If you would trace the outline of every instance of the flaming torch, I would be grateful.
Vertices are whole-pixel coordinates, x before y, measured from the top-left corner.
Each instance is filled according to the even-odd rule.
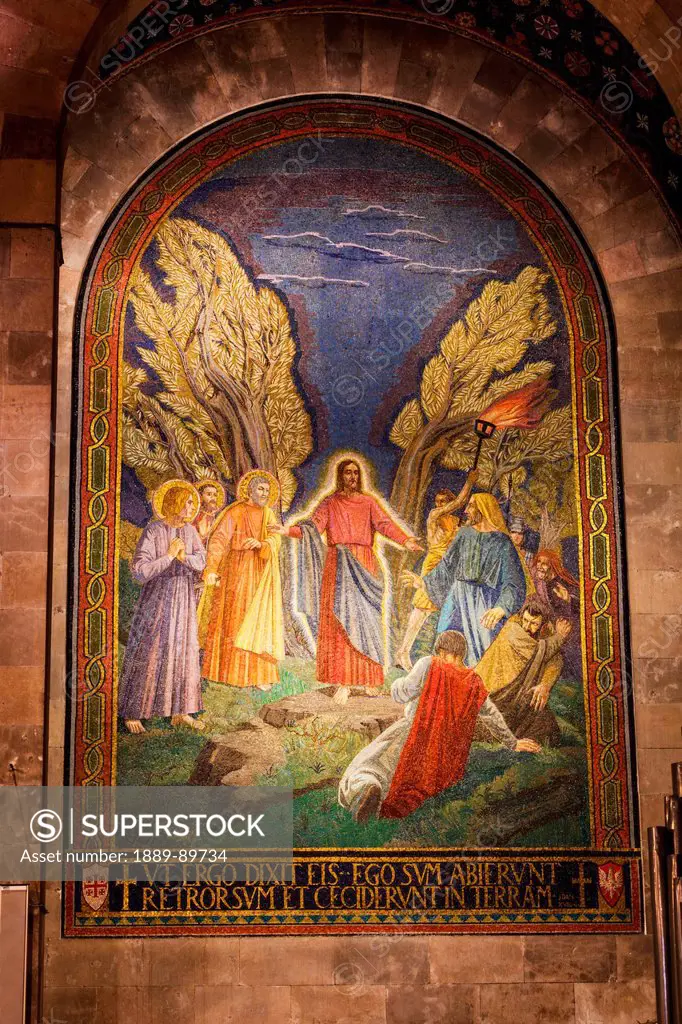
[[[494,402],[483,411],[475,422],[475,431],[479,439],[474,461],[473,468],[477,467],[482,447],[483,441],[493,437],[497,429],[515,428],[528,429],[536,427],[549,408],[552,398],[548,376],[544,376]]]

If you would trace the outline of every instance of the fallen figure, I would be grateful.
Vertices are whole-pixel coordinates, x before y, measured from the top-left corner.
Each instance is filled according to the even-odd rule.
[[[499,742],[509,749],[519,752],[538,753],[542,747],[529,738],[517,739],[490,698],[479,676],[463,663],[468,650],[464,635],[448,629],[437,636],[434,655],[421,658],[407,675],[395,681],[390,689],[393,700],[406,705],[404,717],[389,727],[359,753],[348,766],[339,785],[338,800],[360,824],[374,817],[403,818],[415,811],[428,799],[457,783],[464,775],[476,724],[480,718]]]

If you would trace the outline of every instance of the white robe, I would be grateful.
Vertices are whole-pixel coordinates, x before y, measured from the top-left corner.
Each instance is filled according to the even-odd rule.
[[[391,696],[398,703],[405,705],[404,716],[385,730],[358,753],[348,766],[339,784],[338,802],[355,817],[358,806],[368,786],[378,786],[381,793],[381,803],[386,798],[403,749],[411,729],[413,721],[432,661],[432,656],[426,656],[418,660],[407,675],[395,680],[391,688]],[[499,742],[510,749],[514,748],[517,740],[506,724],[503,717],[489,697],[480,708],[479,716],[484,719],[486,727]]]

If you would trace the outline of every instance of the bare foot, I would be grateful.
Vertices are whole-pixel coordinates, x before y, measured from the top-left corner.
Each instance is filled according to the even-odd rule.
[[[369,697],[374,698],[379,697],[382,693],[382,689],[375,687],[365,687],[364,694]]]
[[[125,728],[132,734],[141,734],[146,732],[146,731],[140,720],[124,720]]]
[[[358,805],[355,818],[358,823],[364,824],[377,815],[381,802],[381,791],[377,785],[368,785]]]
[[[179,715],[173,715],[171,719],[171,725],[175,727],[179,725],[185,725],[197,731],[203,731],[205,727],[201,721],[197,720],[186,714],[181,714]]]
[[[350,694],[350,689],[345,686],[338,686],[337,689],[332,698],[334,702],[340,705],[345,705],[348,701]]]
[[[272,684],[257,684],[256,688],[261,691],[264,692],[269,692],[272,688]]]

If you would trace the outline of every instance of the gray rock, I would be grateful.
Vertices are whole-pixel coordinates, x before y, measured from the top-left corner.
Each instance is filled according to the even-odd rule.
[[[251,786],[257,784],[258,779],[272,770],[285,765],[286,759],[283,744],[284,734],[255,717],[226,735],[224,740],[209,740],[199,753],[188,784],[210,786],[224,785]]]
[[[328,686],[288,697],[263,705],[258,714],[265,723],[278,729],[293,725],[303,720],[315,717],[330,723],[338,724],[339,728],[358,732],[372,739],[403,715],[403,708],[385,694],[374,697],[368,697],[363,689],[352,687],[347,704],[334,703],[333,696],[336,692],[336,687]]]

